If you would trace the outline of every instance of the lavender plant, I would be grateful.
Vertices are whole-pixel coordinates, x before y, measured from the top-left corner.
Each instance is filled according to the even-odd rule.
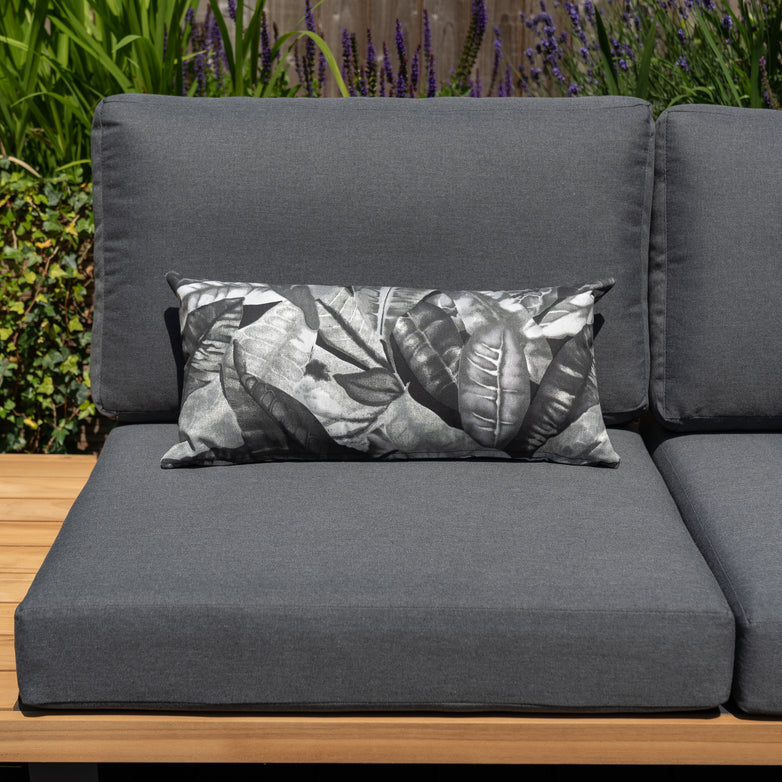
[[[525,61],[516,68],[514,88],[519,94],[548,95],[627,94],[650,100],[658,113],[673,104],[694,102],[755,107],[779,107],[782,100],[782,50],[779,43],[782,29],[782,0],[739,0],[735,11],[726,0],[609,0],[599,10],[591,0],[578,3],[567,0],[560,6],[564,23],[557,24],[541,0],[540,12],[523,20],[535,37],[535,45],[526,50]]]
[[[488,22],[485,0],[472,0],[469,26],[459,61],[447,84],[438,85],[435,55],[433,50],[431,22],[427,9],[422,10],[422,41],[412,52],[408,42],[409,36],[399,18],[395,23],[393,46],[395,62],[388,43],[384,41],[381,48],[383,57],[379,57],[370,30],[366,30],[366,54],[363,63],[360,56],[357,36],[343,27],[342,34],[342,58],[341,73],[350,95],[370,97],[380,96],[399,97],[434,97],[438,95],[463,95],[480,96],[483,91],[480,76],[477,72],[474,79],[472,74]],[[510,80],[511,76],[510,68],[506,68],[503,83],[504,94],[511,94]]]

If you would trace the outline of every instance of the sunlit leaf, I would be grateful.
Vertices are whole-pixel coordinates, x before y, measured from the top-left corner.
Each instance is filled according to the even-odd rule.
[[[398,319],[393,330],[393,336],[410,370],[426,391],[435,398],[453,409],[458,409],[458,393],[457,382],[460,356],[462,349],[462,339],[451,317],[432,303],[421,301],[407,313]]]
[[[320,317],[320,337],[327,343],[367,368],[386,365],[382,343],[359,306],[358,297],[349,289],[342,286],[318,297],[318,313]]]
[[[462,351],[459,373],[459,410],[464,430],[480,444],[492,448],[501,448],[516,435],[529,405],[530,397],[529,375],[523,349],[517,333],[513,328],[500,322],[481,327],[473,333]]]
[[[532,455],[546,440],[559,434],[568,423],[574,406],[587,385],[593,365],[592,340],[591,326],[585,326],[579,334],[567,341],[555,355],[530,404],[519,432],[513,443],[513,448],[524,455]]]

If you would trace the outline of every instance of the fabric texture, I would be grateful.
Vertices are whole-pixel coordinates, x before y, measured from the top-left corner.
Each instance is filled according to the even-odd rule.
[[[434,289],[511,290],[530,285],[616,278],[614,290],[597,304],[596,322],[603,325],[595,347],[604,417],[610,425],[632,420],[647,407],[648,367],[647,259],[653,167],[652,115],[648,103],[629,97],[526,100],[439,98],[416,102],[377,98],[260,101],[250,98],[192,99],[138,94],[107,97],[96,110],[93,135],[96,295],[91,364],[92,394],[100,411],[124,421],[177,421],[183,368],[175,307],[161,279],[172,268],[201,279],[299,281],[339,285],[382,283]]]
[[[620,461],[608,438],[600,406],[593,350],[594,303],[614,285],[614,280],[583,286],[506,291],[442,291],[416,288],[232,283],[188,279],[171,272],[167,279],[179,298],[183,351],[186,360],[178,442],[162,457],[163,467],[249,462],[283,458],[328,459],[376,458],[503,457],[615,466]]]
[[[22,702],[31,705],[177,708],[334,709],[471,709],[589,711],[697,709],[716,706],[728,697],[733,660],[734,620],[721,591],[686,530],[673,501],[637,433],[613,429],[610,434],[624,460],[619,470],[576,469],[555,463],[514,461],[276,462],[199,470],[161,470],[153,457],[176,437],[176,424],[141,424],[116,427],[16,616],[16,656]]]
[[[736,665],[732,698],[747,713],[782,714],[782,572],[779,566],[782,558],[782,433],[709,433],[672,436],[658,433],[652,445],[654,458],[680,508],[683,517],[727,597],[735,614],[737,627]]]
[[[657,121],[655,189],[650,267],[650,298],[652,362],[651,404],[658,420],[667,428],[685,431],[782,429],[782,239],[782,116],[779,112],[712,106],[678,106],[664,112]]]

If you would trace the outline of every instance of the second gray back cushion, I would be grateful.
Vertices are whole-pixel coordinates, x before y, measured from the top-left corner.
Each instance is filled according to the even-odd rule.
[[[655,193],[650,276],[652,351],[652,404],[657,417],[672,430],[782,429],[782,114],[774,111],[711,106],[684,106],[666,110],[657,121]]]
[[[123,94],[103,100],[96,111],[93,135],[96,235],[96,304],[92,374],[93,395],[101,411],[128,421],[177,420],[181,367],[174,297],[163,279],[168,270],[208,279],[288,283],[375,284],[462,289],[506,289],[579,283],[614,276],[616,287],[600,302],[596,348],[600,393],[607,422],[618,423],[634,418],[647,404],[648,369],[646,279],[652,180],[653,124],[649,105],[633,98],[557,99],[197,99]]]

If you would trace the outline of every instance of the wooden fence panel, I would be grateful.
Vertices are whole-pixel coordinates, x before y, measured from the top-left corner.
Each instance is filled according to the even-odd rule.
[[[450,73],[457,65],[467,33],[470,18],[471,0],[326,0],[314,10],[317,27],[334,53],[338,62],[342,61],[342,28],[356,34],[360,56],[363,63],[366,53],[366,30],[371,29],[378,57],[382,59],[382,43],[387,43],[395,68],[397,64],[395,42],[395,25],[397,18],[401,21],[407,41],[409,58],[423,39],[423,10],[427,11],[430,19],[438,82],[446,82]],[[524,60],[523,50],[533,43],[531,34],[521,21],[521,12],[536,13],[539,9],[539,0],[486,0],[488,24],[476,65],[483,87],[483,95],[487,94],[491,79],[494,55],[494,27],[499,27],[505,56],[515,66]],[[266,13],[270,21],[276,22],[281,32],[303,28],[304,0],[266,0]],[[337,95],[334,79],[328,79],[327,95]],[[501,74],[506,66],[502,63]]]

